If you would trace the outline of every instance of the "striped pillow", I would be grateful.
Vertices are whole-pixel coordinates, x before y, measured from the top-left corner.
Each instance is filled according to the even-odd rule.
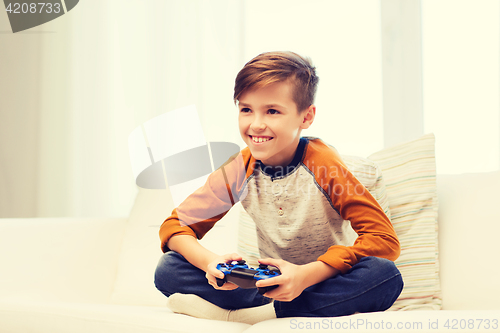
[[[399,298],[389,310],[441,309],[441,295],[438,272],[437,215],[437,200],[434,143],[434,134],[428,134],[416,140],[383,150],[372,155],[367,159],[351,156],[342,156],[349,169],[377,200],[386,213],[390,217],[401,244],[401,255],[395,262],[402,274],[405,286]],[[251,217],[241,208],[238,237],[238,252],[253,266],[258,265],[257,259],[259,255],[255,225]]]
[[[441,309],[441,292],[439,278],[439,271],[437,233],[437,209],[438,209],[435,160],[435,138],[433,134],[428,134],[416,140],[385,149],[368,157],[377,163],[382,170],[387,190],[391,214],[391,220],[401,244],[401,255],[395,262],[402,274],[405,285],[400,297],[389,310],[410,310]]]

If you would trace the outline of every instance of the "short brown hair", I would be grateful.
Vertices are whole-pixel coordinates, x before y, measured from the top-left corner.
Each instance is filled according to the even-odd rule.
[[[292,98],[296,104],[299,112],[304,110],[314,103],[315,96],[319,79],[316,74],[316,70],[309,58],[305,58],[295,53],[287,51],[288,52],[272,52],[262,53],[248,62],[240,71],[235,80],[234,95],[233,97],[235,103],[245,91],[254,88],[261,88],[272,83],[281,82],[288,80],[292,83]]]

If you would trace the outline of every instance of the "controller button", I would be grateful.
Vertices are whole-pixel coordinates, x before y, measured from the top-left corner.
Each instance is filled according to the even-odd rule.
[[[259,269],[266,270],[268,267],[268,265],[263,264],[259,264]]]
[[[247,262],[244,260],[240,260],[236,262],[238,263],[236,264],[241,265],[243,265]]]

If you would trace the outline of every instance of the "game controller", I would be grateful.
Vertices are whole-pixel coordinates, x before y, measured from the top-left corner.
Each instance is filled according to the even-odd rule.
[[[222,286],[227,282],[231,282],[244,289],[256,288],[256,283],[257,281],[279,276],[281,273],[278,269],[273,267],[270,270],[267,265],[260,264],[258,268],[252,268],[247,265],[244,259],[239,261],[233,261],[229,263],[219,263],[216,268],[224,273],[224,278],[216,278],[218,287]],[[272,285],[274,286],[260,287],[258,289],[259,294],[264,294],[269,291],[278,287],[278,285]]]

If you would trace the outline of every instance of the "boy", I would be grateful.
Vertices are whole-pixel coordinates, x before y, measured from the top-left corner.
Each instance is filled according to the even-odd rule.
[[[169,298],[167,306],[175,312],[203,318],[245,322],[250,324],[277,317],[306,316],[339,316],[361,312],[382,311],[388,309],[398,297],[403,287],[402,277],[393,262],[400,254],[399,242],[391,223],[378,203],[347,169],[337,152],[318,138],[300,138],[300,132],[312,124],[316,111],[314,100],[318,79],[310,61],[292,52],[273,52],[262,54],[248,62],[238,74],[235,82],[234,101],[238,105],[240,134],[248,146],[209,176],[206,184],[186,199],[160,227],[160,236],[163,253],[155,274],[155,286]],[[261,257],[259,263],[279,267],[281,276],[256,282],[259,287],[278,285],[276,289],[269,291],[263,296],[254,289],[242,289],[229,282],[218,288],[215,277],[223,278],[223,273],[215,269],[218,263],[243,259],[237,254],[217,255],[201,246],[198,241],[238,200],[256,223]]]

